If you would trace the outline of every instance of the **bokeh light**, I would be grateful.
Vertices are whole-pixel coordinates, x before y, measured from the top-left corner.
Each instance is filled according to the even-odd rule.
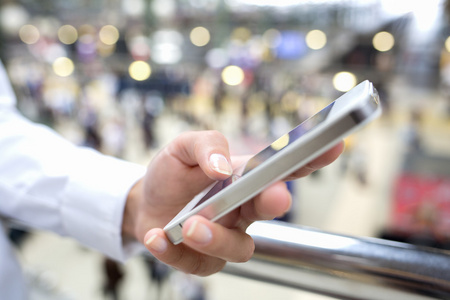
[[[58,31],[58,37],[60,41],[64,44],[68,45],[72,44],[76,42],[78,38],[78,33],[76,29],[76,28],[71,25],[64,25],[60,27]]]
[[[349,72],[338,72],[333,78],[333,85],[335,89],[342,92],[346,92],[355,87],[357,83],[357,79],[355,75],[353,73]]]
[[[323,31],[319,30],[312,30],[307,33],[305,40],[307,45],[310,49],[317,50],[321,49],[326,45],[327,41],[327,37],[325,33]]]
[[[249,28],[243,27],[239,27],[234,29],[231,35],[231,37],[233,40],[237,40],[242,42],[246,42],[247,41],[251,38],[252,34],[251,30]]]
[[[116,44],[119,39],[120,36],[119,31],[115,26],[111,25],[105,25],[100,29],[99,34],[99,38],[101,42],[107,45],[112,45]]]
[[[174,30],[159,30],[154,33],[152,37],[152,60],[159,64],[175,64],[179,62],[182,58],[183,54],[181,47],[183,42],[183,36],[178,31]]]
[[[30,17],[26,9],[21,5],[13,3],[2,4],[6,1],[2,1],[0,7],[0,27],[3,33],[11,35],[16,35],[20,28],[27,23]]]
[[[19,31],[19,36],[22,42],[23,42],[27,44],[34,44],[39,40],[40,36],[39,30],[34,26],[29,24],[22,26]]]
[[[54,61],[52,66],[53,68],[54,73],[59,76],[64,77],[70,76],[73,73],[74,69],[74,64],[72,60],[66,57],[59,57]]]
[[[198,47],[202,47],[206,45],[210,42],[210,34],[209,30],[203,27],[197,27],[193,29],[192,30],[190,34],[190,39],[192,43],[193,44]]]
[[[263,41],[266,46],[273,49],[279,46],[281,42],[281,34],[278,30],[274,29],[268,29],[263,35]]]
[[[131,63],[129,67],[129,73],[130,77],[137,81],[143,81],[149,78],[150,76],[152,71],[150,66],[147,62],[143,61],[136,61],[132,63]]]
[[[445,43],[445,47],[448,52],[450,52],[450,36],[446,39]]]
[[[233,66],[227,66],[222,72],[222,79],[224,83],[231,86],[235,86],[240,84],[243,82],[245,75],[244,77],[244,72],[240,67],[232,65]]]
[[[151,9],[155,15],[156,16],[160,18],[169,18],[175,15],[177,9],[175,0],[154,0],[152,1],[151,2]]]
[[[391,50],[395,44],[395,40],[392,34],[388,32],[384,31],[380,32],[378,32],[374,37],[372,42],[375,49],[381,52],[385,52]]]

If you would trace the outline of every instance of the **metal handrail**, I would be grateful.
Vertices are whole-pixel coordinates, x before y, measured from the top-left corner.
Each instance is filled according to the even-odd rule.
[[[341,299],[450,299],[450,252],[373,238],[359,238],[328,233],[283,222],[270,221],[254,223],[247,231],[254,238],[256,248],[254,256],[249,262],[242,264],[228,263],[223,272],[295,288]]]

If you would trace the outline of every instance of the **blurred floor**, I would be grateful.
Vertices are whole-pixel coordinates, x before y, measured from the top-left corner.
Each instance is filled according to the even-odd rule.
[[[377,236],[387,224],[389,216],[393,183],[401,168],[405,154],[405,124],[412,106],[422,110],[424,124],[422,131],[428,150],[434,153],[450,153],[450,141],[448,135],[450,124],[442,109],[446,101],[441,96],[429,93],[419,93],[409,87],[402,86],[401,82],[392,84],[390,99],[403,99],[403,102],[391,102],[390,116],[385,116],[352,137],[349,142],[347,151],[337,162],[314,175],[296,182],[293,221],[303,225],[315,227],[333,232],[362,236]],[[35,232],[24,244],[19,255],[34,289],[33,300],[48,299],[105,299],[102,292],[103,277],[102,270],[103,257],[99,254],[81,247],[73,240],[59,237],[49,233]],[[199,282],[205,289],[206,299],[216,300],[235,299],[329,299],[325,297],[264,283],[257,282],[224,274],[218,274],[205,278],[186,277],[174,271],[161,291],[160,299],[185,299],[186,291],[182,283]],[[143,261],[143,257],[134,257],[125,266],[125,277],[120,290],[121,299],[158,299],[157,285],[150,281],[148,269]],[[168,140],[177,132],[177,125],[173,123],[173,116],[168,116],[159,120],[161,127],[175,132],[164,132],[164,138]],[[152,154],[135,147],[127,153],[133,160],[145,163]],[[426,105],[417,105],[427,98]],[[162,138],[161,146],[168,142]],[[139,137],[135,135],[134,140],[138,143]],[[168,122],[173,126],[163,126]]]

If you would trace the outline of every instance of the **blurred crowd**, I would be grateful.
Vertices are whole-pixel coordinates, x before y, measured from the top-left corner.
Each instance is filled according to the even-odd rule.
[[[5,65],[18,97],[19,108],[28,118],[51,125],[74,143],[89,146],[111,155],[139,162],[147,162],[154,152],[181,132],[188,130],[217,129],[229,138],[233,154],[255,152],[365,79],[371,80],[380,93],[384,111],[382,119],[384,126],[399,127],[406,150],[402,155],[402,169],[392,193],[392,216],[384,237],[448,248],[450,227],[450,149],[448,132],[450,121],[450,31],[446,2],[439,0],[426,1],[354,0],[293,1],[209,0],[120,0],[58,1],[7,0],[0,3],[0,58]],[[342,172],[351,171],[361,185],[368,185],[368,154],[363,151],[356,136],[347,140],[346,154],[342,159]],[[104,288],[113,294],[122,275],[113,262],[105,261],[105,267],[111,283]],[[153,279],[161,281],[167,270],[150,261]],[[189,284],[196,289],[190,299],[201,299],[202,287]],[[411,99],[395,96],[412,95]]]

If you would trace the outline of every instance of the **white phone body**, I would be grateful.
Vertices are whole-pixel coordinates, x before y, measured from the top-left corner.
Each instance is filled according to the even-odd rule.
[[[183,242],[182,231],[183,223],[190,217],[194,215],[201,215],[210,220],[215,221],[255,196],[275,181],[281,180],[319,156],[336,144],[344,137],[381,115],[381,108],[378,94],[372,83],[366,80],[349,91],[289,132],[278,139],[266,148],[251,158],[242,166],[234,170],[233,175],[227,180],[217,182],[195,197],[172,220],[164,229],[166,234],[172,243],[177,244]]]

